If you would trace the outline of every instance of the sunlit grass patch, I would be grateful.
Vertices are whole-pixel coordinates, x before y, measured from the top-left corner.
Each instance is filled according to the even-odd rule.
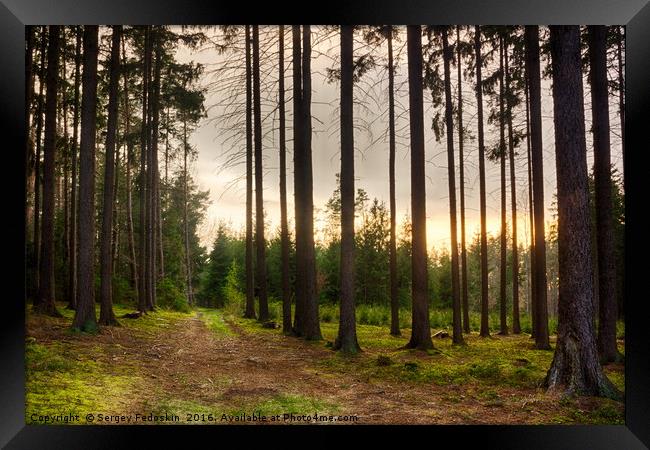
[[[205,308],[197,308],[199,312],[199,316],[206,325],[217,337],[230,336],[235,334],[225,321],[223,313],[221,310]]]
[[[94,360],[92,355],[76,355],[66,343],[55,342],[44,345],[29,340],[26,344],[26,404],[25,417],[26,423],[41,423],[37,416],[79,414],[82,424],[86,414],[108,409],[117,408],[126,402],[138,378],[125,370],[111,368]]]

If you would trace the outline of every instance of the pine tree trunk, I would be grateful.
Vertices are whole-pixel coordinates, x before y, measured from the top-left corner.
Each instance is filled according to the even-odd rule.
[[[109,90],[107,130],[105,149],[104,182],[102,217],[100,267],[100,288],[101,304],[99,321],[100,325],[118,325],[117,320],[113,311],[112,284],[113,269],[112,260],[112,248],[113,216],[115,196],[115,155],[118,108],[118,88],[120,64],[119,57],[119,51],[121,31],[121,26],[117,25],[113,27],[112,36],[109,81],[108,92]]]
[[[280,25],[279,29],[278,56],[278,66],[279,70],[278,77],[279,103],[279,150],[280,172],[280,198],[281,220],[281,270],[283,325],[283,334],[291,334],[291,292],[289,266],[290,254],[290,246],[287,213],[286,156],[286,122],[285,99],[285,85],[284,81],[285,73],[284,50],[284,26]]]
[[[131,286],[137,294],[139,291],[137,260],[135,244],[132,205],[132,192],[131,169],[134,157],[133,152],[133,144],[131,143],[130,118],[130,112],[128,88],[128,73],[124,69],[124,100],[125,122],[125,133],[127,137],[126,172],[125,176],[126,192],[127,236],[129,251],[129,265],[131,273]],[[122,40],[122,51],[123,67],[126,63],[126,50],[124,38]]]
[[[302,79],[302,105],[301,109],[302,119],[300,124],[303,134],[302,140],[304,156],[303,160],[304,192],[304,225],[303,229],[304,237],[305,290],[303,337],[308,340],[318,340],[322,338],[319,322],[318,303],[316,288],[316,274],[315,251],[313,217],[313,187],[312,160],[311,89],[311,30],[309,25],[303,25]]]
[[[481,236],[480,235],[481,247],[481,317],[480,336],[485,337],[489,336],[488,307],[488,272],[486,214],[485,162],[484,132],[482,90],[482,76],[481,72],[482,66],[481,50],[480,27],[475,25],[475,33],[474,44],[476,63],[476,85],[477,105],[478,127],[479,172],[480,198]]]
[[[507,252],[506,191],[506,154],[505,131],[505,112],[504,101],[505,97],[504,82],[504,62],[503,37],[501,37],[499,47],[500,68],[499,83],[499,126],[500,130],[499,143],[500,176],[501,186],[501,222],[500,247],[500,335],[508,335],[507,318],[507,299],[506,295],[507,287]]]
[[[80,71],[81,63],[81,31],[77,27],[76,32],[75,67],[74,84],[73,142],[71,149],[71,192],[70,201],[71,205],[70,212],[71,221],[70,228],[69,258],[68,279],[68,287],[67,291],[69,296],[68,309],[75,309],[77,296],[77,192],[77,154],[79,146],[78,133],[80,114],[80,106],[79,102],[81,75]]]
[[[349,353],[357,353],[360,349],[357,341],[355,311],[355,241],[354,218],[355,214],[354,159],[353,87],[353,26],[343,24],[340,28],[340,60],[341,67],[340,102],[341,169],[340,176],[341,228],[340,273],[340,314],[338,335],[334,344],[334,349]]]
[[[588,177],[587,170],[579,26],[550,26],[550,41],[552,58],[554,117],[556,156],[558,217],[559,285],[558,339],[552,364],[545,381],[547,387],[572,393],[605,396],[622,399],[621,395],[605,376],[599,363],[592,320],[593,308],[593,290]]]
[[[598,297],[599,301],[598,316],[598,351],[602,362],[612,362],[620,360],[616,339],[617,302],[616,295],[616,276],[613,221],[610,136],[608,79],[607,74],[607,26],[589,26],[588,30],[592,116],[592,127],[594,147],[594,172],[596,211],[597,262],[598,272]]]
[[[411,199],[412,221],[412,331],[410,341],[406,344],[406,348],[414,348],[424,350],[433,348],[430,329],[428,297],[426,229],[425,163],[423,107],[421,26],[408,25],[407,31],[408,74],[409,94],[409,108],[411,147]]]
[[[461,238],[461,300],[463,311],[463,332],[470,334],[469,306],[468,293],[468,276],[467,261],[466,238],[465,205],[465,186],[464,163],[464,140],[463,117],[462,75],[461,63],[462,59],[460,43],[460,26],[456,26],[457,70],[458,96],[458,115],[457,120],[458,124],[459,144],[459,164],[460,198]]]
[[[246,24],[246,55],[245,59],[246,69],[246,256],[245,260],[246,284],[246,309],[244,315],[245,318],[255,318],[254,293],[253,254],[253,225],[252,221],[253,151],[252,98],[252,77],[251,54],[250,26]]]
[[[387,26],[388,62],[389,128],[389,179],[390,213],[390,252],[389,256],[390,284],[391,320],[391,329],[390,334],[394,336],[400,336],[398,287],[397,268],[396,222],[396,218],[395,167],[396,148],[395,125],[395,97],[394,76],[395,69],[393,55],[393,26]]]
[[[188,169],[187,161],[188,153],[187,130],[187,123],[185,119],[183,123],[184,162],[183,165],[184,182],[183,187],[183,218],[184,236],[185,258],[186,272],[187,296],[189,305],[193,305],[192,275],[189,240],[188,206]]]
[[[531,319],[531,338],[535,338],[536,322],[536,300],[535,276],[534,262],[535,264],[534,245],[535,240],[534,235],[535,232],[534,227],[535,223],[534,218],[534,199],[532,177],[532,160],[531,149],[529,100],[528,89],[528,76],[526,73],[525,86],[526,121],[527,164],[529,212],[530,230],[529,262],[530,274],[529,278],[530,282],[530,294],[529,303]]]
[[[625,27],[620,25],[617,29],[617,68],[619,87],[619,112],[620,122],[621,144],[623,159],[625,162],[625,73],[623,61],[623,42],[625,39],[624,33]]]
[[[35,311],[54,316],[60,316],[55,304],[54,267],[54,226],[55,204],[55,170],[56,148],[56,118],[59,69],[60,27],[56,26],[50,26],[47,60],[45,123],[43,175],[43,199],[41,248],[39,262],[39,288],[37,301],[35,305]]]
[[[25,199],[26,203],[25,216],[25,237],[29,236],[29,226],[30,218],[33,213],[33,208],[30,207],[29,200],[31,196],[32,186],[33,181],[32,176],[34,153],[32,134],[31,131],[31,112],[34,94],[34,55],[35,33],[35,27],[31,25],[26,25],[25,30],[26,43],[27,43],[25,56],[26,60],[25,77],[25,130],[26,134],[24,159],[25,169]]]
[[[512,248],[512,330],[513,334],[521,334],[520,317],[519,294],[519,259],[517,229],[517,209],[514,142],[512,115],[512,105],[510,100],[512,95],[510,74],[509,70],[508,45],[506,40],[504,44],[505,89],[507,94],[506,109],[506,117],[508,129],[508,150],[509,158],[511,197]]]
[[[448,180],[450,204],[451,258],[452,296],[452,324],[453,328],[452,341],[455,344],[464,344],[462,333],[461,302],[459,272],[459,265],[457,231],[457,218],[456,195],[455,172],[454,146],[453,137],[453,109],[451,87],[451,80],[450,65],[453,58],[453,49],[450,48],[448,42],[448,33],[447,28],[443,28],[442,33],[445,83],[445,112],[447,133],[447,152]]]
[[[151,305],[154,309],[157,304],[157,294],[156,287],[159,276],[158,268],[162,259],[162,254],[160,220],[160,184],[158,152],[160,113],[160,93],[162,56],[161,41],[160,33],[162,28],[156,26],[154,37],[153,52],[155,52],[155,67],[152,88],[151,115],[152,115],[151,144],[151,168],[150,172],[151,184],[151,205],[150,209],[151,219],[151,223],[150,227],[151,233]]]
[[[85,25],[83,31],[83,77],[82,82],[83,92],[81,108],[81,126],[79,166],[78,244],[77,297],[77,305],[73,322],[73,328],[88,332],[96,332],[97,328],[95,305],[95,201],[95,149],[96,127],[97,84],[98,34],[98,26]]]
[[[295,231],[296,253],[295,304],[293,333],[298,336],[303,336],[303,320],[305,300],[305,286],[304,245],[303,217],[305,213],[303,203],[304,194],[303,177],[304,166],[303,159],[302,104],[302,66],[300,25],[292,25],[292,54],[293,108],[294,178]]]
[[[33,230],[34,272],[34,307],[39,303],[39,297],[38,293],[39,287],[40,255],[41,223],[41,158],[43,126],[44,102],[44,90],[46,74],[47,27],[43,25],[42,30],[40,52],[39,89],[39,93],[37,109],[36,130],[36,146],[34,192],[34,226]]]
[[[547,299],[546,256],[544,214],[544,193],[541,104],[540,69],[539,40],[538,26],[525,26],[526,59],[526,69],[528,80],[530,107],[531,143],[532,171],[534,203],[533,201],[535,226],[534,235],[535,241],[534,283],[536,292],[535,297],[535,331],[536,349],[550,349],[549,341]]]
[[[148,116],[147,111],[148,97],[148,72],[149,60],[148,56],[149,42],[149,27],[145,25],[144,34],[143,83],[142,94],[142,124],[140,144],[140,162],[139,185],[139,251],[140,267],[138,299],[138,309],[142,312],[147,312],[148,283],[147,242],[146,227],[147,189],[146,184],[147,154]]]
[[[68,262],[69,258],[69,243],[70,239],[69,234],[70,229],[69,224],[70,217],[69,212],[69,173],[70,171],[69,162],[71,146],[70,147],[68,128],[68,103],[63,88],[61,93],[62,99],[63,131],[63,139],[64,143],[63,150],[63,167],[62,171],[63,185],[63,206],[64,210],[63,219],[63,266],[67,268],[69,266]],[[62,56],[62,80],[67,80],[65,51]],[[65,26],[62,30],[62,35],[61,40],[65,47],[66,39]],[[67,283],[64,283],[62,291],[64,297],[67,297]]]
[[[267,284],[265,249],[263,195],[263,178],[261,105],[260,78],[259,33],[259,25],[253,25],[252,33],[253,59],[253,84],[254,136],[255,170],[256,230],[256,269],[257,287],[259,290],[259,320],[263,322],[269,320]]]

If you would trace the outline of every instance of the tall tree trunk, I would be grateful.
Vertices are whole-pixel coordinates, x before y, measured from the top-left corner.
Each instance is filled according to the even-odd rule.
[[[252,201],[253,191],[253,141],[252,108],[252,75],[250,25],[245,26],[246,37],[246,55],[245,59],[246,69],[246,256],[245,261],[246,283],[246,307],[244,315],[245,318],[255,318],[254,293],[253,243]]]
[[[303,176],[304,167],[303,158],[302,105],[302,80],[301,31],[299,25],[292,25],[292,70],[293,92],[293,116],[294,168],[294,189],[295,223],[296,261],[295,290],[295,304],[293,333],[298,336],[303,336],[303,321],[305,298],[305,286],[304,245],[303,216],[304,212],[303,202],[304,195]]]
[[[40,67],[38,76],[39,80],[39,93],[37,109],[36,128],[36,146],[34,192],[34,226],[33,230],[34,266],[34,305],[38,305],[39,299],[38,293],[39,285],[40,255],[41,223],[41,157],[43,126],[44,102],[44,90],[46,74],[47,26],[42,27],[40,54]]]
[[[33,209],[29,205],[29,198],[31,197],[32,185],[32,176],[34,153],[32,134],[31,131],[31,113],[34,94],[34,55],[35,33],[35,27],[31,25],[26,25],[25,30],[27,44],[25,58],[26,58],[25,81],[25,131],[26,135],[24,160],[25,168],[25,199],[26,203],[25,216],[25,238],[29,233],[29,226],[30,218],[33,213]]]
[[[598,289],[599,306],[598,311],[598,351],[602,362],[611,362],[620,360],[616,339],[617,302],[616,295],[616,276],[612,203],[611,154],[610,146],[609,99],[607,71],[607,26],[588,26],[590,73],[594,152],[594,179],[595,183]]]
[[[280,198],[281,220],[281,271],[283,322],[283,334],[291,334],[291,292],[289,266],[290,252],[290,246],[287,213],[286,172],[286,122],[285,99],[285,87],[284,78],[285,74],[284,51],[284,26],[280,25],[279,29],[278,54],[278,66],[279,70],[278,77],[279,101],[279,149],[280,171]]]
[[[481,49],[480,26],[476,25],[475,30],[474,44],[476,64],[476,88],[478,119],[478,139],[479,161],[480,206],[481,230],[480,240],[481,242],[481,317],[480,336],[485,337],[489,336],[488,307],[488,272],[486,214],[485,162],[484,132],[482,92],[482,76],[481,72],[482,66]]]
[[[559,296],[558,339],[552,364],[545,381],[546,386],[552,389],[587,395],[598,395],[622,399],[621,395],[605,376],[599,363],[592,321],[593,307],[593,290],[588,179],[586,153],[580,46],[580,31],[578,26],[550,26],[550,39],[552,59],[554,116],[557,179],[559,274]]]
[[[409,25],[407,31],[408,72],[409,92],[409,109],[411,145],[411,199],[412,221],[412,329],[410,341],[406,344],[406,348],[415,348],[424,350],[433,348],[430,329],[428,297],[426,229],[425,162],[423,110],[422,59],[421,26]]]
[[[152,50],[155,54],[155,62],[152,87],[151,116],[152,123],[151,130],[151,147],[150,151],[151,159],[150,179],[151,191],[150,215],[151,265],[151,307],[155,308],[157,304],[157,294],[156,287],[159,274],[158,269],[162,254],[160,224],[160,192],[159,187],[160,183],[158,153],[159,130],[160,116],[160,96],[161,70],[162,60],[161,35],[162,27],[159,26],[155,28]]]
[[[535,229],[534,233],[535,243],[535,255],[534,272],[536,294],[535,335],[537,349],[550,349],[549,341],[547,299],[546,256],[544,214],[544,193],[541,104],[539,37],[538,26],[525,26],[526,69],[528,81],[530,108],[532,174],[533,179],[534,211]]]
[[[504,39],[504,58],[506,101],[506,117],[508,129],[508,150],[509,158],[511,197],[512,248],[512,330],[513,334],[521,334],[520,320],[519,293],[519,259],[517,229],[517,208],[514,141],[512,115],[511,88],[511,81],[509,68],[508,47],[508,41]]]
[[[183,134],[184,152],[183,175],[184,182],[183,185],[183,216],[184,238],[186,272],[187,294],[188,302],[191,306],[194,304],[193,300],[192,277],[189,237],[188,208],[188,166],[187,162],[188,156],[187,127],[187,121],[186,118],[183,122]]]
[[[63,263],[64,267],[68,268],[69,252],[69,222],[70,218],[69,213],[69,193],[68,189],[69,179],[69,169],[70,147],[68,127],[68,106],[65,89],[61,89],[62,103],[63,127],[63,139],[64,143],[63,150],[63,205],[64,209],[63,220]],[[67,80],[66,71],[66,64],[65,51],[63,51],[61,56],[62,60],[62,71],[62,80]],[[61,39],[65,49],[66,37],[65,27],[63,27]],[[64,283],[62,291],[65,298],[67,295],[67,283]]]
[[[96,332],[97,328],[95,305],[95,260],[94,256],[95,242],[95,206],[94,202],[95,190],[95,150],[96,128],[97,80],[98,38],[98,26],[85,25],[83,33],[83,92],[81,110],[81,133],[79,163],[78,249],[77,292],[77,306],[72,326],[76,329],[89,332]]]
[[[505,131],[505,110],[504,103],[505,99],[504,80],[504,62],[503,37],[499,38],[499,57],[500,61],[499,68],[499,127],[500,131],[499,136],[499,151],[501,192],[501,222],[500,245],[500,328],[499,334],[504,335],[508,335],[507,318],[507,285],[507,233],[506,210],[506,154]]]
[[[54,267],[54,241],[55,185],[56,133],[56,120],[59,67],[60,32],[60,26],[50,26],[47,60],[46,96],[44,150],[43,175],[43,191],[42,234],[39,264],[39,288],[35,311],[54,316],[60,316],[55,304]]]
[[[113,227],[113,218],[115,195],[115,154],[118,111],[118,90],[120,63],[119,57],[121,29],[121,25],[115,25],[113,29],[111,44],[111,53],[108,92],[109,90],[107,130],[105,149],[104,181],[102,219],[100,266],[100,290],[101,304],[99,321],[100,325],[119,325],[113,311],[112,284],[113,269],[111,248]]]
[[[131,169],[134,157],[133,150],[133,145],[131,139],[130,118],[131,120],[128,89],[128,73],[124,69],[124,102],[125,124],[125,131],[127,142],[126,167],[125,181],[126,189],[127,238],[129,249],[129,265],[131,273],[131,286],[136,293],[139,293],[138,272],[134,233],[134,228],[132,206],[132,192]],[[122,51],[123,67],[126,67],[126,47],[124,38],[122,38]]]
[[[256,230],[256,269],[257,286],[259,294],[259,321],[267,321],[269,318],[265,250],[263,195],[263,181],[262,138],[260,78],[259,33],[259,25],[253,25],[252,33],[253,59],[253,83],[254,137],[255,169]]]
[[[357,341],[355,311],[355,241],[354,218],[355,214],[354,161],[353,87],[353,25],[340,25],[340,56],[341,60],[340,107],[341,162],[340,181],[341,221],[340,278],[340,315],[338,335],[334,344],[334,349],[349,353],[357,353],[360,349]]]
[[[463,117],[462,75],[461,63],[462,59],[460,40],[460,26],[456,26],[457,73],[458,93],[457,117],[459,140],[459,168],[460,190],[460,207],[461,229],[461,300],[463,312],[463,331],[468,334],[470,333],[470,328],[468,290],[468,278],[467,261],[466,238],[465,205],[465,186],[464,163],[464,140]]]
[[[531,319],[531,338],[535,338],[536,322],[536,301],[535,274],[535,270],[534,266],[535,260],[534,250],[535,250],[534,244],[535,240],[534,235],[535,232],[534,227],[535,223],[534,218],[534,199],[532,177],[532,158],[530,128],[530,106],[528,90],[528,75],[526,71],[525,86],[526,121],[527,164],[529,208],[530,234],[529,259],[530,269],[530,294],[529,303]]]
[[[453,329],[452,340],[454,344],[463,344],[461,310],[461,301],[459,273],[459,264],[457,234],[457,218],[456,195],[454,150],[453,133],[453,112],[450,65],[453,58],[453,49],[449,47],[448,38],[448,32],[447,28],[442,28],[442,35],[444,65],[445,87],[445,110],[447,134],[447,155],[450,214],[451,248],[451,265],[452,287],[452,319]]]
[[[147,300],[148,296],[148,278],[147,247],[146,220],[147,216],[146,212],[147,204],[146,200],[147,196],[146,177],[147,164],[148,118],[147,110],[148,100],[148,77],[150,60],[148,56],[149,46],[149,26],[145,26],[144,35],[143,81],[142,96],[142,122],[140,152],[139,195],[139,232],[140,268],[138,299],[138,309],[142,312],[146,312],[148,308]]]
[[[621,141],[621,145],[624,162],[625,160],[625,74],[623,60],[623,43],[625,39],[625,26],[617,26],[617,70],[619,86],[619,110]]]
[[[67,309],[76,309],[77,287],[77,184],[77,167],[78,133],[80,114],[80,106],[79,101],[81,76],[80,72],[81,62],[81,31],[78,26],[75,31],[76,38],[75,55],[74,96],[73,139],[71,150],[71,167],[70,222],[69,262],[68,275],[68,291],[69,300]]]
[[[302,79],[302,119],[300,124],[303,134],[303,151],[304,198],[303,227],[305,247],[304,259],[305,271],[305,299],[303,337],[308,340],[320,340],[322,337],[319,323],[318,302],[316,287],[316,274],[315,251],[313,217],[313,190],[312,155],[311,82],[311,30],[310,25],[303,25]]]
[[[388,89],[389,103],[388,107],[389,117],[389,180],[390,214],[390,240],[389,244],[390,248],[389,260],[390,280],[391,324],[390,334],[394,336],[400,336],[399,313],[398,280],[397,275],[397,256],[396,233],[396,217],[395,168],[396,148],[395,125],[395,104],[394,71],[395,73],[393,50],[393,26],[385,26],[388,49]]]

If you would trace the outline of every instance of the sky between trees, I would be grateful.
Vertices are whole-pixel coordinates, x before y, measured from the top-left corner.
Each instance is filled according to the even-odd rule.
[[[176,58],[182,63],[193,61],[207,66],[200,84],[207,87],[206,100],[207,118],[203,119],[189,140],[199,153],[191,170],[201,190],[209,190],[211,202],[204,223],[198,228],[202,245],[209,248],[214,240],[219,220],[228,223],[235,230],[245,229],[245,168],[242,159],[235,167],[225,164],[235,148],[232,142],[224,144],[220,139],[219,118],[224,109],[217,106],[225,95],[210,88],[209,84],[219,80],[213,69],[220,66],[229,55],[220,55],[211,41],[198,50],[193,51],[184,46],[178,46]],[[324,207],[336,187],[336,174],[340,169],[340,146],[338,105],[340,89],[337,82],[327,82],[327,69],[338,67],[338,30],[328,31],[323,27],[313,26],[312,83],[313,148],[315,225],[316,239],[323,239],[326,225]],[[376,67],[363,75],[361,82],[355,85],[355,184],[366,191],[370,199],[377,198],[388,203],[388,81],[384,67]],[[438,143],[430,124],[435,111],[429,91],[424,91],[426,155],[427,247],[449,248],[450,243],[446,140],[444,135]],[[397,122],[396,197],[398,228],[410,210],[410,176],[408,126],[408,95],[405,27],[401,27],[399,37],[395,40]],[[476,136],[475,80],[463,76],[464,123],[474,138],[465,143],[466,203],[467,236],[471,237],[480,230],[478,175],[478,154]],[[280,225],[278,141],[276,106],[270,97],[262,105],[263,128],[269,130],[264,139],[264,204],[268,231],[274,234]],[[553,221],[553,207],[556,184],[552,89],[549,76],[542,78],[542,106],[546,221]],[[517,190],[519,242],[528,245],[530,238],[528,211],[526,144],[523,140],[515,157]],[[500,195],[499,162],[487,160],[486,165],[487,231],[496,236],[500,231]],[[618,109],[615,98],[610,96],[610,114],[612,165],[622,174],[623,166]],[[287,91],[287,116],[289,125],[292,116],[291,91],[291,58],[285,58],[285,83]],[[271,83],[277,80],[277,57],[262,57],[261,72],[267,72]],[[275,38],[277,26],[260,26],[261,45],[270,53],[277,52],[277,40],[264,44],[265,32]],[[485,119],[486,149],[499,140],[498,123],[490,124]],[[592,135],[586,132],[588,165],[590,170],[593,163]],[[355,58],[367,49],[360,36],[355,32]],[[591,111],[587,73],[583,77],[585,92],[585,112]],[[498,68],[498,54],[483,70],[487,77]],[[293,184],[287,183],[288,210],[293,210]],[[204,32],[214,41],[219,41],[221,31],[209,29]],[[549,55],[541,54],[542,72],[550,64]],[[287,140],[288,162],[292,157],[293,145],[289,134]],[[376,58],[386,58],[386,43],[376,53]],[[458,94],[455,75],[451,81],[454,100]],[[586,130],[591,128],[591,113],[585,113]],[[522,119],[516,114],[514,127],[525,126]],[[540,37],[546,39],[549,29],[540,26]],[[291,42],[285,39],[285,54],[290,54]],[[288,176],[293,177],[293,167],[288,163]],[[454,143],[458,146],[458,133],[454,134]],[[508,198],[511,182],[507,179]],[[271,95],[277,98],[277,89]]]

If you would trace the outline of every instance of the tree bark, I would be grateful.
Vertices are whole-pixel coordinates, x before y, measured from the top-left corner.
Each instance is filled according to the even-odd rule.
[[[559,274],[559,296],[558,339],[552,364],[544,384],[550,389],[580,394],[605,396],[622,399],[622,396],[605,376],[599,363],[592,321],[593,307],[593,290],[588,178],[587,170],[579,26],[550,26],[550,41],[552,58],[554,117],[557,179]]]
[[[458,97],[458,114],[457,118],[459,139],[459,160],[460,202],[461,234],[461,300],[463,311],[463,331],[469,335],[470,331],[469,308],[468,291],[468,278],[467,261],[466,238],[465,205],[465,186],[464,163],[464,139],[463,116],[462,77],[461,65],[462,57],[460,43],[460,26],[456,26],[457,69]]]
[[[548,325],[546,262],[545,231],[544,218],[544,190],[541,103],[540,70],[539,39],[538,26],[525,26],[526,68],[528,83],[530,107],[531,147],[533,187],[534,203],[533,201],[535,226],[534,231],[535,245],[534,280],[535,292],[535,331],[536,349],[550,349]]]
[[[83,92],[81,108],[81,133],[79,163],[78,249],[77,294],[77,306],[72,325],[74,329],[89,332],[97,332],[95,305],[95,264],[94,257],[95,241],[95,210],[94,206],[95,186],[95,150],[96,128],[97,80],[98,38],[98,26],[85,25],[83,33]]]
[[[127,139],[126,172],[125,176],[126,192],[127,236],[129,251],[129,265],[131,273],[131,285],[135,293],[139,292],[138,273],[136,251],[134,233],[134,228],[132,206],[132,192],[131,169],[134,157],[133,150],[133,145],[131,141],[130,121],[131,120],[128,89],[128,73],[124,69],[124,100],[125,122],[125,132]],[[122,50],[123,66],[126,66],[126,50],[125,41],[123,37],[122,42]]]
[[[448,181],[450,204],[451,258],[452,298],[452,324],[453,328],[452,341],[455,344],[463,344],[461,310],[461,301],[459,273],[459,262],[457,232],[457,218],[456,195],[454,150],[453,133],[453,109],[451,87],[451,80],[450,65],[453,58],[453,49],[449,47],[448,38],[448,32],[447,28],[443,28],[442,33],[445,85],[445,112],[447,133],[447,151]]]
[[[254,293],[253,254],[253,225],[252,221],[253,151],[252,98],[252,77],[251,54],[250,26],[246,25],[245,29],[246,35],[246,54],[245,58],[246,70],[246,256],[245,261],[246,283],[246,307],[244,315],[245,318],[255,318]]]
[[[253,25],[252,41],[253,51],[253,94],[254,102],[253,106],[254,116],[255,189],[256,211],[256,262],[257,286],[259,290],[259,321],[263,322],[269,320],[265,248],[263,194],[263,180],[262,141],[261,106],[260,91],[260,66],[259,43],[259,25]]]
[[[29,205],[29,198],[31,197],[32,183],[33,183],[32,176],[34,152],[31,128],[31,120],[32,106],[34,94],[34,56],[35,34],[35,27],[31,25],[26,25],[25,30],[27,44],[25,58],[26,58],[25,79],[25,131],[26,135],[24,160],[25,170],[25,198],[26,206],[24,220],[25,218],[25,237],[29,236],[29,226],[30,218],[33,213],[33,209]]]
[[[287,213],[286,156],[286,122],[285,99],[285,86],[284,79],[285,75],[284,44],[285,27],[281,24],[279,28],[278,55],[278,66],[279,70],[278,77],[279,103],[279,150],[280,172],[280,198],[281,220],[281,271],[283,322],[283,333],[287,335],[291,333],[291,292],[289,266],[290,254],[290,246]]]
[[[118,88],[120,64],[119,57],[119,51],[121,31],[121,26],[117,25],[113,27],[111,43],[111,55],[110,62],[107,131],[105,149],[104,183],[101,238],[100,271],[100,288],[101,304],[99,321],[100,325],[119,325],[113,311],[112,284],[112,277],[113,273],[111,248],[113,227],[115,164],[115,155],[118,107]]]
[[[504,102],[505,98],[504,81],[504,64],[503,37],[499,38],[499,57],[500,61],[499,84],[499,152],[501,191],[501,222],[500,245],[500,328],[499,335],[508,335],[507,318],[507,299],[506,295],[507,287],[507,251],[506,190],[506,154],[505,131],[505,111]]]
[[[158,268],[162,258],[162,254],[160,220],[160,180],[158,154],[160,111],[160,94],[162,55],[162,50],[161,35],[162,27],[155,27],[152,50],[155,56],[155,62],[152,89],[151,114],[152,118],[151,135],[151,167],[150,171],[151,187],[150,219],[151,245],[151,307],[155,308],[157,304],[157,292],[156,287],[159,274]]]
[[[305,292],[303,337],[308,340],[318,340],[322,338],[319,322],[318,303],[316,288],[316,272],[313,215],[312,145],[311,104],[311,32],[310,25],[303,25],[302,79],[302,105],[301,109],[302,119],[300,123],[303,135],[302,141],[304,156],[303,160],[304,166],[303,170],[304,180],[303,184],[304,190],[304,211],[303,216],[304,224],[303,228],[304,238]]]
[[[76,32],[75,66],[74,83],[74,105],[73,128],[73,141],[71,149],[71,173],[70,216],[71,220],[70,229],[68,283],[68,291],[69,300],[67,309],[76,309],[77,289],[77,201],[77,167],[78,133],[80,114],[80,106],[79,102],[81,75],[80,71],[81,63],[81,31],[77,27]]]
[[[355,242],[354,217],[355,213],[354,160],[353,86],[353,25],[340,25],[340,56],[341,60],[340,105],[341,160],[340,183],[341,217],[340,285],[340,314],[338,335],[334,344],[334,349],[347,353],[357,353],[360,349],[357,339],[356,330],[355,307]]]
[[[56,120],[59,68],[60,26],[49,26],[49,39],[47,53],[47,62],[45,120],[44,149],[43,176],[43,199],[41,248],[39,263],[39,288],[35,311],[58,317],[60,315],[55,306],[54,265],[54,225],[55,203],[55,169],[56,147]]]
[[[148,77],[150,61],[149,54],[150,40],[149,26],[145,26],[144,33],[143,77],[142,98],[142,118],[140,146],[139,200],[139,251],[140,267],[138,299],[138,309],[145,314],[148,309],[148,274],[147,251],[148,247],[147,242],[146,226],[147,218],[147,189],[146,182],[147,166],[148,116],[147,112],[148,104]]]
[[[599,306],[598,311],[598,337],[597,342],[599,355],[602,362],[613,362],[622,359],[617,349],[616,332],[617,309],[616,288],[616,271],[615,262],[612,196],[611,161],[608,82],[607,73],[607,26],[588,26],[588,33],[592,114],[592,124],[594,152],[594,180],[595,184],[598,291]]]
[[[482,90],[482,70],[480,27],[475,25],[475,31],[474,44],[476,63],[476,85],[478,129],[479,171],[480,197],[481,237],[481,317],[480,336],[485,337],[489,336],[488,307],[489,309],[488,296],[488,272],[486,214],[485,162],[484,132]]]
[[[47,27],[43,25],[42,29],[40,51],[40,67],[38,76],[39,80],[39,93],[37,109],[36,128],[36,153],[34,167],[35,174],[34,179],[34,226],[33,230],[34,268],[34,305],[37,305],[39,301],[39,296],[38,292],[39,288],[40,255],[41,221],[41,158],[43,126],[44,100],[44,90],[46,74]]]
[[[511,197],[512,249],[512,330],[513,334],[521,334],[520,317],[519,294],[519,262],[517,228],[517,209],[514,142],[512,115],[512,108],[511,95],[512,97],[508,52],[508,41],[504,40],[504,58],[506,101],[506,117],[508,129],[508,150],[509,158]]]
[[[433,348],[430,329],[428,297],[426,229],[425,162],[423,110],[422,59],[421,26],[408,25],[407,33],[410,135],[411,139],[411,199],[412,221],[412,329],[410,341],[406,344],[406,348],[414,348],[424,350]]]
[[[396,223],[396,219],[395,166],[396,148],[395,125],[395,104],[394,71],[395,73],[393,50],[393,26],[386,26],[388,51],[388,70],[389,120],[389,175],[390,219],[390,252],[389,256],[390,284],[391,320],[391,328],[390,335],[397,336],[401,335],[399,321],[399,303],[398,290],[397,267]]]
[[[305,286],[304,245],[303,217],[305,213],[303,203],[304,194],[303,177],[304,166],[303,159],[302,106],[302,66],[300,25],[293,25],[292,30],[292,57],[293,107],[294,177],[295,232],[296,252],[295,304],[293,334],[303,336],[303,321],[305,298]]]
[[[535,264],[534,245],[535,240],[534,235],[535,232],[534,227],[535,223],[534,218],[534,199],[532,177],[532,161],[531,148],[529,99],[528,88],[528,76],[526,72],[525,85],[526,121],[527,164],[528,186],[529,208],[530,234],[529,259],[530,277],[530,293],[529,304],[531,319],[531,338],[535,338],[536,322],[536,300],[535,275],[534,262]]]

